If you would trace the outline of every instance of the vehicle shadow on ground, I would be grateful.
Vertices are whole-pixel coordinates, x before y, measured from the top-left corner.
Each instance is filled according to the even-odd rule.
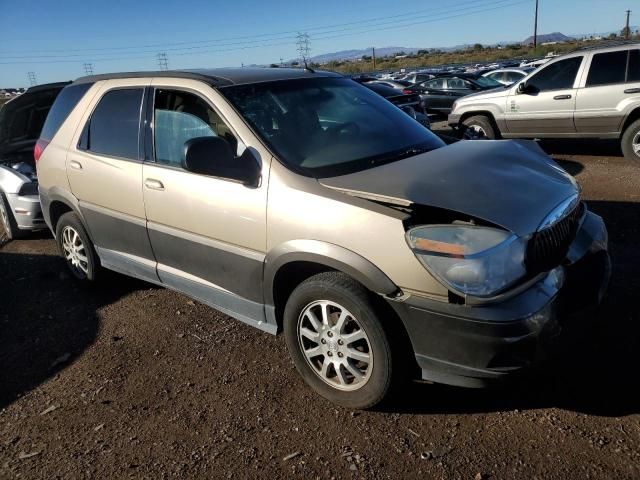
[[[593,156],[616,157],[623,157],[620,145],[620,141],[616,139],[607,140],[595,139],[583,139],[543,139],[538,142],[540,146],[548,155],[570,155]]]
[[[637,269],[640,264],[640,203],[623,202],[587,201],[589,209],[604,218],[609,230],[613,273],[610,285],[602,306],[593,314],[582,317],[583,324],[574,325],[568,332],[561,353],[545,371],[500,388],[475,390],[417,383],[408,385],[382,410],[406,413],[430,414],[439,413],[471,413],[531,409],[554,407],[598,416],[623,416],[640,412],[640,377],[637,370],[640,365],[640,308],[637,301],[640,285]]]
[[[65,368],[84,352],[96,339],[100,326],[99,309],[138,289],[149,288],[148,284],[121,276],[105,272],[104,279],[95,286],[86,287],[70,278],[62,259],[56,256],[13,253],[0,250],[0,409],[4,408]]]

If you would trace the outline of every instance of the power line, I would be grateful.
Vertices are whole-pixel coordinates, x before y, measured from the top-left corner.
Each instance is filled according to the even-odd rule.
[[[37,85],[37,81],[35,73],[36,72],[30,71],[28,73],[27,71],[28,78],[31,86],[35,86]]]
[[[98,48],[94,49],[73,49],[35,50],[30,52],[65,52],[65,54],[59,55],[7,56],[8,53],[18,53],[16,52],[0,52],[2,59],[42,58],[46,56],[46,59],[84,56],[88,54],[74,54],[69,52],[103,51],[100,53],[90,53],[93,57],[114,55],[115,52],[104,50],[137,50],[129,52],[122,52],[122,55],[152,53],[158,50],[139,50],[160,45],[177,45],[213,44],[217,47],[254,44],[258,47],[263,46],[265,41],[269,42],[290,39],[289,35],[300,32],[287,31],[267,34],[263,34],[241,37],[235,37],[189,42],[179,42],[171,44],[155,44],[136,46]],[[379,17],[356,21],[310,28],[304,31],[320,31],[315,35],[324,35],[346,31],[356,28],[366,28],[395,24],[399,22],[413,21],[422,18],[431,19],[457,11],[465,12],[469,9],[485,8],[494,5],[508,3],[503,7],[508,7],[511,0],[462,0],[453,8],[448,8],[423,10],[383,17]],[[209,48],[209,45],[202,45],[198,46],[185,46],[177,48],[163,48],[163,52],[172,51],[196,50]],[[268,36],[277,36],[275,38],[256,40],[247,40],[236,42],[227,42],[231,40],[258,38]],[[334,29],[334,27],[352,26],[348,28]],[[429,13],[422,15],[416,15],[425,11]],[[398,21],[397,18],[410,17]],[[354,25],[362,25],[362,27],[352,27]],[[470,7],[464,6],[470,2]],[[26,49],[23,53],[29,53]],[[522,3],[533,0],[526,0]]]
[[[379,28],[376,28],[376,32],[426,24],[449,19],[487,12],[495,10],[531,2],[533,0],[522,0],[518,1],[508,0],[499,0],[491,3],[494,4],[501,3],[490,8],[476,8],[474,11],[473,7],[465,9],[460,13],[437,17],[430,15],[428,19],[420,21],[415,21],[408,23],[397,23],[393,25]],[[262,43],[258,45],[246,46],[224,49],[203,50],[196,52],[173,53],[177,56],[196,56],[198,55],[267,47],[274,46],[291,45],[290,40],[285,42],[269,43]],[[350,29],[342,29],[337,31],[347,31],[346,33],[322,36],[315,36],[314,41],[361,35],[372,32],[370,27],[384,25],[391,22],[383,22],[382,24],[372,25],[368,25],[365,27],[359,27],[360,31],[353,31],[349,32]],[[0,61],[0,65],[15,64],[28,64],[71,63],[76,61],[72,60],[58,59],[54,60],[4,62]],[[146,55],[139,55],[135,56],[119,56],[115,57],[101,58],[100,61],[116,61],[134,59],[143,59],[149,57]]]
[[[157,59],[158,65],[160,70],[164,70],[164,71],[168,70],[168,57],[165,51],[157,54]]]
[[[93,64],[91,63],[84,63],[83,66],[84,70],[86,75],[93,75],[94,73]]]

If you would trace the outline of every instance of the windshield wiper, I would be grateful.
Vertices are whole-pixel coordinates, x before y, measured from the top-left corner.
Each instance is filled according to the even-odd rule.
[[[431,148],[424,146],[414,146],[403,150],[397,151],[388,155],[372,159],[371,158],[370,164],[375,165],[382,163],[386,163],[403,159],[407,158],[431,151]]]

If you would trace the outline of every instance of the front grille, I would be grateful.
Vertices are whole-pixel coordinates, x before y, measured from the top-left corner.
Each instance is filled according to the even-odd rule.
[[[557,222],[535,233],[528,243],[525,262],[529,273],[534,274],[541,272],[550,270],[561,264],[566,257],[569,247],[576,235],[579,225],[580,220],[584,212],[584,204],[580,201],[573,211]]]

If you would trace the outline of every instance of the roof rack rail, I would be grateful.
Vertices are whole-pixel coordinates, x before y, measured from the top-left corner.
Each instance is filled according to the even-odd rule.
[[[591,45],[585,45],[577,48],[571,51],[571,53],[581,51],[587,51],[599,49],[636,44],[640,44],[640,40],[610,40],[608,41],[599,41]]]

